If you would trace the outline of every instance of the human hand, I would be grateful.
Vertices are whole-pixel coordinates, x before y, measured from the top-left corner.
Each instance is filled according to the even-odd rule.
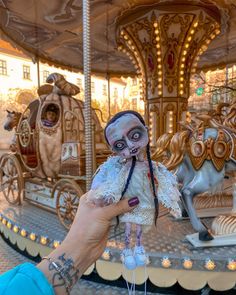
[[[72,250],[76,256],[77,251],[79,255],[83,255],[87,256],[87,265],[94,263],[102,254],[106,245],[107,240],[111,222],[112,219],[117,216],[125,213],[130,211],[135,208],[136,205],[138,205],[139,201],[137,197],[132,198],[128,200],[126,199],[120,201],[103,207],[96,204],[92,202],[87,199],[88,193],[80,198],[78,210],[75,218],[70,230],[63,243],[71,246],[74,245]]]
[[[65,281],[60,276],[60,274],[53,269],[52,264],[47,261],[49,259],[56,261],[63,265],[67,262],[73,263],[68,272],[73,282],[71,286],[77,281],[88,268],[92,264],[100,257],[104,250],[108,237],[111,220],[118,215],[123,214],[130,211],[138,205],[139,201],[137,197],[129,199],[124,199],[116,203],[102,207],[100,207],[87,200],[87,193],[80,198],[79,206],[73,223],[65,239],[60,246],[50,253],[47,259],[40,262],[37,266],[45,275],[54,288],[55,294],[60,295],[65,294]]]

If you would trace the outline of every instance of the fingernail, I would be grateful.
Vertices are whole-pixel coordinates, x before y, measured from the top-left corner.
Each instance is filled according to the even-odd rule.
[[[133,207],[139,204],[139,200],[138,197],[134,197],[130,199],[129,199],[128,203],[130,207]]]

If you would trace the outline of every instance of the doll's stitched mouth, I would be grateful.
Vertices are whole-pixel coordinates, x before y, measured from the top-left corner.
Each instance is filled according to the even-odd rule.
[[[131,154],[136,154],[138,152],[138,148],[135,148],[131,150]]]

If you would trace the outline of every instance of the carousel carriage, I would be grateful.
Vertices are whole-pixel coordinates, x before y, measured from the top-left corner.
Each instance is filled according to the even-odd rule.
[[[9,112],[4,128],[12,131],[14,125],[16,130],[15,136],[14,151],[3,155],[0,162],[0,172],[1,188],[6,199],[11,204],[21,204],[21,200],[28,200],[55,212],[55,210],[62,224],[67,228],[69,228],[74,218],[79,202],[79,198],[85,191],[85,126],[83,110],[83,102],[72,97],[72,95],[76,95],[79,91],[78,87],[66,81],[62,75],[58,74],[51,74],[47,80],[48,84],[54,82],[54,88],[50,84],[39,89],[39,93],[47,92],[44,94],[40,94],[39,98],[30,103],[23,113]],[[105,160],[110,153],[103,137],[103,131],[98,118],[94,110],[92,110],[92,115],[93,133],[95,156],[93,160],[94,169]],[[48,121],[47,112],[54,112],[54,120]]]

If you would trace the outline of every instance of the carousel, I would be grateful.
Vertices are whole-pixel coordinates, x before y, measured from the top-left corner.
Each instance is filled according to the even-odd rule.
[[[92,176],[98,166],[106,160],[110,152],[103,135],[103,130],[96,113],[91,107],[91,72],[109,77],[137,75],[139,82],[141,96],[145,103],[145,121],[149,128],[152,159],[163,164],[176,175],[181,193],[182,218],[178,217],[161,206],[157,227],[144,235],[143,240],[150,258],[146,273],[141,267],[135,270],[136,285],[141,285],[148,281],[157,287],[171,287],[177,283],[187,290],[204,290],[204,295],[211,290],[222,291],[235,289],[236,279],[236,186],[235,182],[236,162],[236,101],[221,103],[214,112],[199,114],[186,121],[190,88],[190,78],[195,72],[227,66],[236,62],[235,32],[236,28],[236,7],[233,1],[214,0],[200,1],[141,1],[89,1],[55,1],[47,2],[43,0],[31,3],[24,1],[0,1],[1,18],[0,25],[2,37],[31,56],[34,61],[40,61],[76,71],[83,69],[85,80],[85,102],[73,98],[81,90],[57,73],[50,74],[46,84],[38,88],[38,96],[21,114],[9,109],[3,128],[16,131],[9,152],[2,156],[0,162],[0,178],[2,195],[0,210],[0,231],[2,236],[17,249],[39,259],[46,255],[60,244],[72,222],[79,204],[79,197],[90,188]],[[118,232],[111,231],[107,247],[101,258],[87,270],[86,276],[94,272],[108,283],[122,277],[131,283],[133,278],[132,271],[124,271],[119,254],[124,247],[124,230],[121,226]]]

